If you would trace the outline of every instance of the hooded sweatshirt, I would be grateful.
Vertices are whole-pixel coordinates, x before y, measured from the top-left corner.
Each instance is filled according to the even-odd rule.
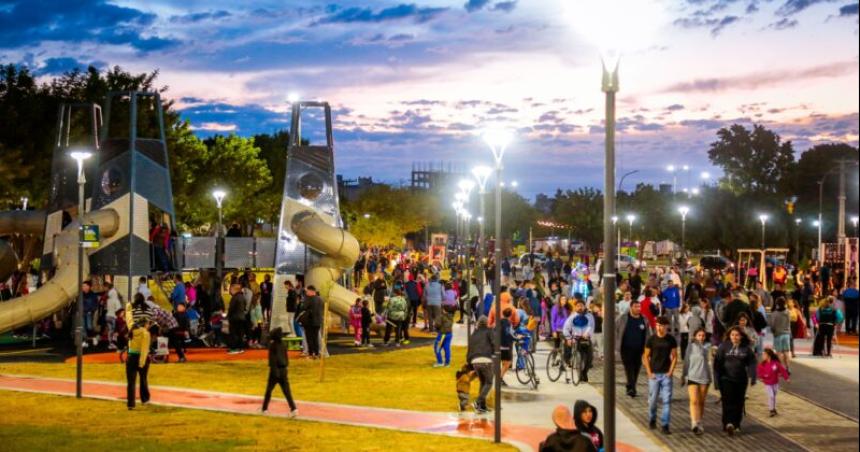
[[[598,414],[597,408],[591,405],[587,402],[583,400],[579,400],[575,403],[573,413],[574,421],[578,431],[584,436],[590,440],[592,444],[598,451],[603,450],[604,438],[603,433],[596,425]],[[586,424],[581,420],[583,412],[585,412],[587,408],[591,408],[593,415],[591,422]]]
[[[597,450],[587,438],[575,430],[569,430],[558,428],[555,432],[548,436],[540,445],[539,452],[596,452]]]
[[[518,327],[520,322],[519,315],[516,309],[513,309],[512,297],[509,292],[503,292],[500,297],[501,301],[501,310],[503,313],[506,308],[511,308],[513,312],[511,318],[511,322],[513,327]],[[495,302],[491,307],[488,318],[488,327],[494,327],[496,318],[495,315]]]

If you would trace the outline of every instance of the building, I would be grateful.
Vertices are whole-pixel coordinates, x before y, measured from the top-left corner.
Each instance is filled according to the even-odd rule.
[[[411,189],[416,190],[426,190],[438,192],[454,186],[467,174],[463,168],[449,162],[413,162],[411,174]]]
[[[359,177],[356,179],[346,179],[341,175],[336,175],[339,196],[341,201],[353,202],[367,190],[375,186],[386,185],[382,183],[373,181],[372,177]]]

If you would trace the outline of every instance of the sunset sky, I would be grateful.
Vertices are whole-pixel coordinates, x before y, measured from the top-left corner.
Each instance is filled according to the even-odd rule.
[[[317,2],[301,0],[241,2],[216,0],[78,1],[0,0],[0,62],[24,64],[39,75],[50,76],[78,67],[119,65],[135,73],[158,69],[170,96],[200,136],[231,132],[247,135],[289,127],[287,94],[330,102],[335,112],[337,171],[350,177],[369,176],[388,182],[407,181],[412,161],[446,161],[465,166],[490,162],[490,154],[477,135],[483,127],[501,124],[519,131],[506,160],[506,178],[518,180],[525,196],[584,186],[602,187],[603,101],[600,89],[600,61],[597,49],[574,30],[563,12],[565,0],[442,0],[405,3],[378,0]],[[702,171],[712,171],[705,153],[718,128],[733,123],[761,123],[776,130],[800,152],[818,142],[843,141],[858,144],[858,2],[844,0],[679,0],[665,3],[665,22],[653,37],[622,58],[618,114],[619,120],[618,173],[641,170],[624,185],[670,181],[666,164],[689,165],[691,185]]]

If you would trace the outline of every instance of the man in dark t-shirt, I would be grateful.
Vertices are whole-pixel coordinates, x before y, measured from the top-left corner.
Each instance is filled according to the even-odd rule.
[[[630,302],[630,308],[628,312],[620,316],[616,322],[616,336],[620,354],[626,377],[626,394],[631,397],[636,397],[636,385],[642,364],[642,356],[644,352],[646,341],[650,333],[650,329],[646,320],[641,314],[641,303],[635,299]]]
[[[659,317],[656,323],[656,334],[648,338],[645,344],[645,351],[643,355],[643,361],[648,375],[649,391],[649,428],[656,429],[656,414],[658,396],[662,403],[661,429],[664,434],[671,434],[669,429],[672,392],[672,377],[677,360],[677,343],[674,336],[668,335],[669,318]]]

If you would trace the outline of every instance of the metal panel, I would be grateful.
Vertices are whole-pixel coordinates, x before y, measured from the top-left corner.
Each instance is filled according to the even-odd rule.
[[[187,238],[180,238],[179,247],[183,257],[183,268],[187,269],[206,268],[215,268],[215,255],[216,237],[189,237]]]
[[[242,237],[225,238],[225,268],[250,268],[254,266],[254,238],[248,237]]]
[[[256,257],[255,268],[275,268],[275,252],[277,244],[275,238],[256,238]]]

